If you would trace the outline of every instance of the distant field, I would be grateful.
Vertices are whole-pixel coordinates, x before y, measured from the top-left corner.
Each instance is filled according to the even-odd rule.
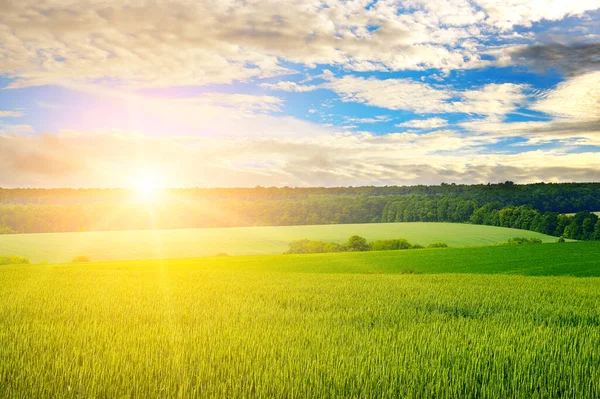
[[[581,242],[560,244],[311,255],[280,255],[55,265],[3,266],[0,274],[0,397],[107,397],[151,398],[203,397],[310,398],[331,397],[418,398],[600,398],[600,279],[568,276],[600,276],[600,242]],[[469,273],[513,273],[545,277],[501,274],[490,275]],[[400,274],[411,272],[456,274]]]
[[[95,262],[80,266],[71,264],[20,266],[40,270],[59,270],[72,267],[82,267],[97,270],[124,269],[141,266],[168,268],[191,268],[208,271],[220,271],[230,273],[251,272],[327,274],[404,274],[408,273],[427,274],[515,274],[529,276],[559,276],[600,277],[600,242],[590,241],[543,245],[538,244],[522,245],[431,249],[314,254],[302,255],[273,255],[152,260],[144,261],[129,261]],[[0,270],[8,270],[19,266],[0,266]]]
[[[290,241],[305,238],[317,240],[344,242],[350,235],[357,234],[363,236],[370,240],[376,239],[405,238],[411,242],[426,245],[433,242],[444,242],[451,246],[473,246],[486,245],[504,242],[514,236],[538,237],[544,242],[554,242],[557,238],[529,231],[478,225],[443,223],[387,223],[383,224],[359,224],[304,226],[223,228],[200,229],[120,231],[98,232],[0,235],[0,254],[24,256],[29,258],[34,262],[66,262],[79,255],[84,255],[96,261],[183,258],[211,256],[221,253],[232,255],[278,254],[285,251]]]
[[[600,216],[600,211],[596,212],[590,212],[597,215]],[[573,216],[577,213],[568,213],[565,215]]]

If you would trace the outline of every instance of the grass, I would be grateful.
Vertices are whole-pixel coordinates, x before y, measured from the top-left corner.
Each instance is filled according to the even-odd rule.
[[[36,263],[44,261],[54,263],[67,262],[78,256],[86,256],[95,261],[130,260],[213,256],[219,253],[225,253],[232,255],[277,254],[286,251],[290,241],[307,238],[313,240],[345,242],[353,233],[363,236],[370,240],[400,238],[405,238],[411,242],[426,245],[435,242],[444,242],[451,246],[467,246],[486,245],[505,242],[512,237],[519,236],[536,237],[545,242],[554,242],[556,238],[534,232],[498,227],[463,224],[441,223],[387,223],[385,224],[360,224],[305,226],[261,227],[128,231],[0,235],[0,254],[24,256]]]
[[[558,397],[596,398],[600,396],[600,279],[565,275],[599,276],[600,243],[587,242],[544,245],[309,255],[257,256],[54,265],[2,266],[0,274],[0,397],[131,397],[275,397],[298,398],[340,397],[407,398],[535,398]],[[409,267],[422,274],[403,274]],[[514,273],[544,276],[475,273]]]
[[[577,213],[567,213],[565,214],[569,216],[573,216]],[[590,212],[597,215],[600,216],[600,211],[596,211],[598,212]]]

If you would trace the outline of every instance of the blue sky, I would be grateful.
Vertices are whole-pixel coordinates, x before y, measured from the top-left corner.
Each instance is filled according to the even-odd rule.
[[[600,181],[600,1],[516,1],[509,5],[500,0],[384,1],[219,2],[144,2],[126,6],[119,1],[76,1],[66,9],[62,1],[27,1],[0,4],[0,181],[1,187],[109,187],[134,185],[137,179],[152,179],[162,186],[312,186],[465,183],[559,181]]]

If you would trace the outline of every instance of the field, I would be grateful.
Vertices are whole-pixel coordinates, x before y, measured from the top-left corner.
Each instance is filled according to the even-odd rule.
[[[596,212],[590,212],[597,215],[600,216],[600,211]],[[573,216],[576,214],[574,213],[568,213],[565,215]]]
[[[378,239],[405,238],[411,242],[426,245],[433,242],[444,242],[451,246],[469,246],[486,245],[504,242],[515,236],[537,237],[546,242],[554,242],[556,238],[529,231],[480,225],[441,223],[387,223],[383,224],[363,224],[300,226],[157,230],[32,234],[0,235],[0,254],[24,256],[29,258],[34,262],[48,262],[55,263],[71,261],[75,256],[84,255],[96,261],[186,258],[215,255],[222,252],[232,255],[280,254],[286,250],[290,241],[305,238],[316,240],[345,242],[350,235],[357,234],[363,236],[370,240]]]
[[[3,266],[0,272],[0,397],[131,397],[275,397],[298,398],[342,397],[411,398],[545,398],[549,397],[592,398],[600,397],[600,279],[590,276],[600,276],[600,242],[573,243],[511,247],[459,248],[340,254],[257,256],[58,265]]]

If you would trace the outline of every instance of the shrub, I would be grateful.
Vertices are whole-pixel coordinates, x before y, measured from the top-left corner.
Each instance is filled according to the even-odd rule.
[[[542,240],[538,238],[530,237],[531,238],[523,237],[514,237],[510,239],[506,242],[510,245],[532,244],[541,244]]]
[[[342,252],[347,251],[347,248],[343,245],[333,242],[326,242],[315,240],[301,239],[303,240],[296,240],[289,243],[289,248],[284,254],[298,254],[321,253]]]
[[[350,237],[349,238],[346,245],[348,251],[368,251],[370,248],[365,238],[357,235],[354,235]]]
[[[449,246],[445,243],[441,242],[435,242],[428,245],[428,248],[446,248]]]
[[[0,265],[4,265],[23,264],[29,264],[30,262],[29,258],[14,256],[0,256]]]
[[[561,238],[558,238],[557,242],[559,243],[563,243],[566,242],[565,238],[563,237],[559,237]]]
[[[0,234],[13,234],[17,233],[16,231],[11,228],[7,226],[0,226]]]
[[[424,248],[424,246],[420,244],[413,244],[411,247],[411,249],[420,249]]]
[[[346,249],[343,245],[333,242],[329,242],[331,243],[326,243],[324,247],[324,252],[342,252],[346,251]]]
[[[75,263],[82,263],[91,262],[91,260],[89,257],[80,255],[74,258],[73,258],[72,262]]]
[[[284,253],[291,254],[298,254],[317,253],[321,253],[325,252],[326,243],[322,241],[311,240],[305,239],[297,240],[290,242],[288,251]]]
[[[401,239],[377,240],[373,241],[370,245],[371,249],[375,251],[386,250],[392,250],[411,249],[411,244],[407,240],[400,238]]]

